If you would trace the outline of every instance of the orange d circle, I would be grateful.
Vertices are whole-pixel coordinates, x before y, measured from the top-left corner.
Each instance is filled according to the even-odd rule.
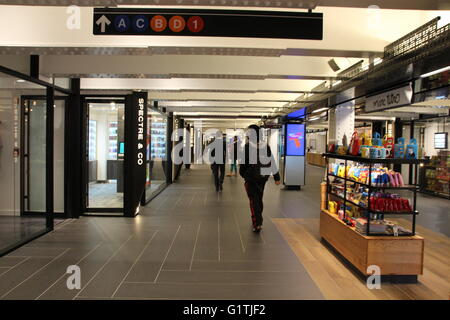
[[[160,15],[155,15],[151,20],[150,25],[152,30],[156,32],[161,32],[165,30],[167,26],[167,22],[166,18]]]
[[[169,21],[169,28],[174,32],[181,32],[185,27],[186,23],[183,17],[179,16],[173,16]]]

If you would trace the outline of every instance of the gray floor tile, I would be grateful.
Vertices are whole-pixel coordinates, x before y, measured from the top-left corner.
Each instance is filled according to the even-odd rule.
[[[102,244],[81,261],[78,263],[81,273],[81,289],[85,288],[88,283],[96,274],[108,261],[115,252],[106,244]],[[42,293],[39,299],[48,300],[69,300],[74,298],[82,290],[75,289],[69,290],[67,286],[67,280],[70,275],[67,274],[53,284]]]
[[[11,299],[15,300],[20,299],[24,299],[29,300],[38,298],[45,291],[62,277],[66,278],[70,275],[66,273],[68,267],[72,265],[78,265],[79,260],[83,258],[87,254],[92,251],[92,247],[81,249],[70,249],[58,257],[53,260],[46,266],[26,281],[17,287],[2,299]]]
[[[273,284],[296,285],[311,285],[312,281],[309,277],[305,277],[305,273],[301,272],[260,272],[224,271],[163,271],[158,279],[158,283],[180,283],[184,284],[193,283],[206,283],[229,284]]]
[[[154,238],[133,267],[125,279],[125,281],[136,281],[151,282],[155,281],[163,265],[165,257],[170,254],[169,250],[176,234],[178,229],[172,229],[172,232],[162,232],[158,231]]]
[[[61,247],[57,244],[56,243],[56,247],[51,246],[47,247],[37,247],[25,246],[18,249],[7,255],[7,257],[13,257],[17,256],[22,257],[55,257],[65,251],[63,250],[69,249],[67,248]]]
[[[123,245],[112,258],[111,260],[107,262],[95,276],[81,291],[79,295],[83,296],[104,297],[112,297],[116,289],[127,275],[141,252],[144,250],[147,243],[152,237],[151,233],[144,242],[143,239],[136,239],[132,238],[123,244]]]
[[[7,256],[3,256],[5,257],[0,257],[0,267],[14,267],[25,259],[24,257],[19,257]]]
[[[316,287],[301,286],[287,286],[283,284],[267,284],[269,285],[247,284],[223,284],[219,285],[215,284],[156,284],[134,283],[124,283],[118,291],[116,297],[155,298],[182,299],[228,299],[247,300],[252,299],[260,300],[277,299],[281,300],[312,299],[324,299]]]
[[[164,269],[177,270],[186,270],[190,268],[191,262],[193,255],[196,238],[198,227],[182,225],[173,244],[171,249],[163,266]]]
[[[27,259],[15,267],[4,273],[0,277],[0,299],[16,287],[25,281],[40,269],[50,262],[53,258],[45,257],[32,257]]]

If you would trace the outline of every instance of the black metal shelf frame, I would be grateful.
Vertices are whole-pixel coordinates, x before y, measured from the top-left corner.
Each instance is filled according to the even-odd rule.
[[[366,235],[369,236],[392,236],[388,234],[380,234],[370,233],[370,227],[371,215],[373,214],[380,215],[383,219],[385,215],[412,215],[412,232],[399,235],[400,236],[415,236],[415,231],[416,215],[420,213],[417,210],[418,176],[418,167],[420,164],[427,163],[429,160],[421,159],[398,159],[394,158],[388,159],[370,159],[354,156],[333,154],[329,153],[324,153],[323,155],[326,159],[326,165],[327,195],[326,204],[328,209],[328,199],[329,195],[337,197],[343,201],[344,205],[344,212],[347,203],[354,205],[366,211],[367,224]],[[415,173],[414,184],[400,187],[376,186],[372,185],[372,180],[371,180],[373,164],[409,164],[415,166]],[[370,209],[371,193],[377,189],[408,190],[413,192],[413,212],[383,212],[375,211]],[[332,174],[329,173],[329,159],[345,160],[343,161],[346,169],[349,161],[367,164],[369,165],[369,183],[367,184],[356,181],[347,177],[347,170],[345,170],[345,176],[343,177]],[[368,189],[368,196],[367,207],[362,206],[348,199],[347,198],[347,182],[360,184]],[[341,196],[331,192],[330,176],[345,180],[344,181],[344,195]]]

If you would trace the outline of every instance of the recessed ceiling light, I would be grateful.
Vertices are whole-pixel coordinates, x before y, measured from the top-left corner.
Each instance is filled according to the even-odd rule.
[[[312,113],[316,113],[327,110],[329,109],[326,107],[322,108],[320,108],[316,110],[312,111]]]
[[[18,79],[17,81],[16,79],[16,82],[20,82],[21,83],[26,81],[22,79]]]

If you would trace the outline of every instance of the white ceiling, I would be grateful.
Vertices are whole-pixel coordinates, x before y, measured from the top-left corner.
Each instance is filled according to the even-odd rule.
[[[442,22],[447,24],[450,19],[450,11],[431,11],[443,7],[447,1],[432,0],[362,1],[328,0],[314,1],[284,1],[198,0],[108,1],[66,1],[52,0],[32,3],[60,5],[74,4],[83,5],[119,5],[127,3],[171,5],[236,5],[232,9],[241,9],[248,6],[261,7],[265,10],[284,10],[304,12],[303,6],[324,14],[324,36],[322,41],[306,40],[231,38],[139,36],[93,36],[92,31],[92,7],[81,7],[81,29],[69,30],[66,26],[68,15],[65,7],[19,6],[0,6],[0,63],[33,53],[41,56],[41,74],[50,77],[82,77],[81,85],[84,90],[148,90],[150,100],[158,100],[158,104],[181,115],[200,117],[205,116],[219,116],[237,119],[208,119],[205,124],[222,128],[244,127],[263,116],[287,106],[287,102],[297,100],[303,92],[308,92],[325,81],[336,81],[337,73],[330,68],[327,62],[333,57],[342,70],[361,60],[366,64],[372,59],[381,56],[385,46],[439,15],[443,17]],[[0,3],[25,4],[30,1],[0,1]],[[383,10],[367,9],[372,2],[380,6]],[[239,119],[239,117],[250,116],[254,119]],[[407,8],[415,10],[390,10]],[[417,9],[430,9],[425,12]]]

